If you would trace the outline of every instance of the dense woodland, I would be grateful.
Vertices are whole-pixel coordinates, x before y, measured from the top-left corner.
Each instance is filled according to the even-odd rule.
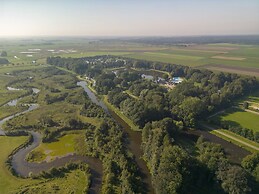
[[[55,57],[56,58],[48,58],[47,63],[66,68],[80,74],[96,79],[96,84],[95,88],[98,93],[108,95],[109,101],[121,110],[126,115],[133,120],[133,122],[143,128],[145,124],[151,121],[161,120],[162,118],[169,117],[181,122],[188,127],[193,127],[197,126],[197,121],[205,118],[208,114],[229,106],[236,99],[247,94],[256,89],[258,83],[255,77],[243,77],[236,74],[224,73],[214,73],[208,70],[202,69],[195,69],[185,66],[133,60],[129,59],[120,59],[107,56],[92,57],[76,59]],[[173,77],[184,77],[185,81],[178,85],[172,90],[167,90],[163,87],[149,80],[143,80],[138,73],[130,71],[130,68],[149,69],[153,69],[168,72]],[[107,68],[118,68],[123,67],[129,68],[116,72],[116,74],[110,71],[106,71]],[[127,90],[137,98],[135,98],[123,92]]]
[[[203,69],[196,69],[179,65],[135,60],[109,56],[98,56],[77,59],[54,57],[47,59],[48,64],[68,69],[96,81],[93,85],[98,94],[107,95],[110,102],[142,129],[142,142],[143,156],[151,173],[153,186],[156,193],[186,193],[191,190],[195,193],[254,193],[258,182],[258,156],[244,159],[242,167],[231,164],[226,157],[224,152],[220,145],[206,142],[201,138],[196,143],[196,154],[191,155],[183,148],[175,145],[174,139],[185,128],[194,128],[198,126],[199,122],[211,114],[223,108],[231,106],[234,100],[248,94],[259,86],[255,77],[246,77],[228,73],[216,73]],[[119,126],[107,116],[100,108],[87,102],[82,106],[81,113],[89,116],[105,118],[105,122],[95,129],[86,131],[86,143],[85,154],[96,156],[102,159],[104,166],[103,193],[113,193],[119,188],[121,193],[130,193],[143,192],[133,157],[124,149],[123,136]],[[132,69],[148,70],[152,69],[167,72],[172,77],[183,77],[184,81],[170,90],[150,80],[143,79],[137,71],[132,71]]]

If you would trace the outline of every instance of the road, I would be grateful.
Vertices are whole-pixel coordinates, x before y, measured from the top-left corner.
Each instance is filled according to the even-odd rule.
[[[206,125],[202,125],[205,127],[211,130],[212,130],[217,133],[227,137],[238,142],[239,142],[239,143],[251,148],[256,150],[259,151],[259,147],[257,147],[246,142],[239,139],[228,134],[218,130],[216,128]]]

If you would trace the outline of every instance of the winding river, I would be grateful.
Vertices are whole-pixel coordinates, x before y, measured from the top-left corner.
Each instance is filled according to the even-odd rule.
[[[81,156],[75,154],[71,154],[63,157],[57,158],[51,162],[47,162],[35,163],[26,161],[26,155],[34,149],[40,145],[42,139],[42,135],[38,132],[30,131],[30,132],[33,137],[33,142],[29,145],[21,149],[15,154],[14,154],[11,162],[12,166],[16,173],[23,177],[28,177],[29,173],[38,174],[43,171],[46,171],[53,167],[60,167],[64,165],[69,162],[76,162],[80,161],[85,162],[89,165],[92,176],[92,183],[90,189],[90,193],[99,193],[101,187],[102,177],[102,165],[100,160],[91,157]],[[91,101],[104,109],[104,111],[112,116],[116,122],[122,126],[123,130],[128,136],[128,147],[130,151],[134,154],[136,162],[141,172],[142,179],[145,185],[146,190],[150,193],[154,193],[152,189],[151,178],[149,171],[142,157],[143,153],[141,149],[141,133],[131,130],[130,126],[115,113],[107,108],[105,104],[97,98],[95,94],[89,89],[85,81],[80,81],[76,84],[82,87],[87,94]],[[7,121],[15,117],[37,109],[40,106],[37,104],[28,104],[28,109],[24,111],[10,116],[0,120],[0,136],[5,134],[2,129],[2,125]],[[38,94],[39,90],[34,87],[33,92]],[[11,101],[17,103],[21,98]]]
[[[39,163],[30,162],[26,161],[27,154],[37,147],[38,147],[42,140],[42,136],[39,132],[29,131],[33,138],[33,142],[26,147],[22,148],[15,153],[12,157],[11,164],[16,173],[22,177],[27,177],[30,173],[34,174],[38,174],[43,171],[46,171],[53,167],[60,167],[64,165],[69,162],[84,162],[88,164],[90,168],[90,171],[92,179],[91,185],[89,189],[89,193],[94,194],[99,193],[101,188],[102,176],[103,168],[102,170],[102,165],[101,161],[93,157],[81,156],[75,154],[71,154],[63,157],[60,157],[51,162],[46,162],[46,161]],[[28,109],[24,111],[15,114],[7,117],[1,120],[0,121],[0,135],[5,135],[4,131],[1,126],[7,121],[15,117],[29,112],[35,110],[40,106],[37,104],[24,104],[28,106]],[[33,93],[37,93],[41,91],[36,88],[32,88]],[[23,98],[19,98],[12,101],[16,103]],[[20,90],[21,89],[11,88],[9,86],[8,90]],[[9,102],[4,105],[13,106]]]

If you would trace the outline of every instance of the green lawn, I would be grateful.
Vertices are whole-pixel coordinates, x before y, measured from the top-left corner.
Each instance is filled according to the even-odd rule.
[[[226,121],[230,123],[231,125],[236,126],[242,126],[240,127],[251,129],[255,131],[259,132],[259,115],[253,113],[247,112],[241,109],[237,108],[232,108],[228,109],[223,113],[219,115],[217,115],[212,119],[219,119],[222,121]]]

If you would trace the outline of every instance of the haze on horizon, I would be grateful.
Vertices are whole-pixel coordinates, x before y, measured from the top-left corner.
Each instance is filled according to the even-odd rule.
[[[259,0],[253,0],[246,1],[242,0],[220,0],[216,1],[210,0],[166,0],[162,1],[150,0],[112,0],[108,1],[104,0],[46,0],[42,1],[36,0],[0,0],[0,37],[11,36],[177,36],[200,35],[238,35],[259,34]]]

